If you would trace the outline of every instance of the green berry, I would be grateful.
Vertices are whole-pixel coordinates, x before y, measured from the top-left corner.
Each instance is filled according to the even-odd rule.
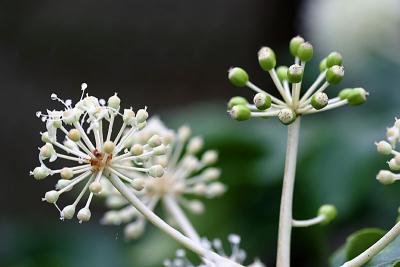
[[[296,119],[296,114],[293,110],[288,108],[283,108],[285,109],[281,109],[278,114],[278,118],[283,124],[288,125],[295,121]]]
[[[320,63],[319,67],[320,71],[320,72],[324,72],[327,68],[327,58],[324,58]]]
[[[302,62],[304,62],[308,61],[312,58],[313,54],[313,47],[309,42],[305,42],[301,44],[300,44],[297,51],[297,55]]]
[[[318,215],[322,215],[325,216],[325,220],[321,223],[323,224],[327,224],[331,222],[337,215],[337,211],[336,207],[332,205],[327,204],[325,205],[324,205],[319,208]]]
[[[264,93],[257,93],[254,98],[253,100],[256,107],[260,110],[265,110],[271,107],[271,97],[268,95]]]
[[[228,110],[229,110],[233,107],[237,105],[247,105],[248,103],[248,102],[244,97],[238,96],[234,96],[236,97],[232,97],[229,101],[227,107],[228,105]]]
[[[258,58],[259,64],[264,71],[269,71],[273,69],[276,65],[276,56],[274,52],[271,48],[267,47],[263,47],[259,50],[258,54]]]
[[[336,65],[331,67],[327,70],[326,76],[326,80],[329,84],[334,85],[335,85],[341,82],[344,76],[344,68],[341,66]]]
[[[292,38],[289,44],[289,49],[291,54],[296,57],[297,56],[297,52],[299,47],[303,42],[304,44],[304,39],[302,37],[298,36]]]
[[[318,92],[314,94],[311,99],[311,105],[317,110],[319,110],[327,106],[329,100],[327,94],[323,92]]]
[[[334,65],[338,65],[341,66],[343,61],[342,55],[340,53],[336,52],[332,52],[328,55],[327,59],[326,64],[328,68],[334,66]]]
[[[338,93],[340,94],[338,95],[341,100],[347,99],[349,95],[352,91],[354,89],[348,88],[342,90]]]
[[[244,87],[249,80],[249,77],[246,71],[241,68],[237,67],[236,67],[229,69],[228,77],[231,83],[236,86],[239,87]]]
[[[230,110],[230,114],[233,119],[240,121],[248,120],[251,116],[251,112],[249,108],[247,106],[243,105],[236,105]]]
[[[280,66],[276,69],[277,75],[281,82],[282,81],[287,80],[287,75],[288,67],[286,66]]]
[[[289,66],[287,73],[288,81],[291,83],[297,83],[301,82],[303,75],[303,67],[297,64],[296,64]]]
[[[347,98],[348,101],[350,105],[360,105],[366,102],[367,97],[368,93],[362,88],[354,88],[349,94]]]

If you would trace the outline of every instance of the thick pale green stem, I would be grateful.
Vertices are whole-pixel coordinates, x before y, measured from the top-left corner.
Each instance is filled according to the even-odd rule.
[[[288,126],[288,130],[287,145],[285,167],[282,190],[280,212],[277,255],[277,260],[276,267],[290,267],[290,251],[291,241],[292,219],[292,207],[295,178],[297,154],[299,138],[300,122],[301,120],[299,116],[294,123]]]
[[[392,242],[396,237],[400,235],[400,222],[399,222],[388,232],[372,246],[355,258],[343,264],[341,267],[358,267],[363,265],[369,261],[370,259],[376,255]]]

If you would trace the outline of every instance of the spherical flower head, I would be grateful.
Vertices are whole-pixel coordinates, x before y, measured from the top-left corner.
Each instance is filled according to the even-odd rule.
[[[84,94],[88,84],[82,84],[82,97],[74,106],[71,100],[62,100],[55,94],[51,94],[51,99],[62,104],[63,110],[47,111],[47,115],[38,111],[36,115],[46,124],[46,132],[42,134],[42,141],[46,143],[39,149],[39,158],[40,166],[35,168],[31,173],[35,179],[40,180],[50,176],[59,175],[61,179],[57,182],[55,190],[51,190],[46,193],[43,200],[56,206],[60,213],[61,219],[72,219],[79,204],[87,192],[88,196],[86,204],[75,214],[80,222],[87,222],[91,217],[90,205],[94,196],[102,194],[104,181],[113,176],[130,185],[136,177],[124,173],[127,161],[132,165],[129,167],[140,173],[147,175],[154,172],[154,176],[159,176],[162,171],[157,164],[148,164],[143,168],[143,162],[157,157],[154,150],[159,148],[155,146],[147,146],[140,155],[133,155],[127,142],[133,135],[140,131],[147,118],[147,109],[141,109],[135,114],[131,109],[125,110],[124,115],[119,114],[120,100],[116,94],[110,97],[106,106],[106,101]],[[73,203],[61,209],[57,204],[61,195],[82,184],[81,190]],[[53,169],[46,165],[45,161],[53,162],[57,160],[65,161],[66,165],[59,169]],[[115,126],[123,124],[116,132]],[[62,134],[65,140],[59,140]]]
[[[192,136],[191,129],[186,125],[179,128],[176,132],[168,128],[157,118],[151,118],[145,128],[132,136],[130,143],[135,143],[135,153],[142,154],[142,150],[153,145],[163,146],[167,149],[165,155],[158,157],[154,157],[143,162],[142,167],[150,169],[148,175],[144,175],[130,167],[135,162],[126,162],[126,168],[120,172],[125,175],[129,174],[134,178],[131,183],[132,190],[150,210],[154,210],[164,198],[172,198],[177,205],[195,214],[204,212],[204,206],[200,199],[192,198],[197,197],[213,198],[223,194],[226,190],[225,185],[217,181],[220,175],[220,170],[213,166],[218,160],[218,153],[213,150],[206,150],[203,154],[204,146],[204,140],[199,136]],[[106,204],[110,209],[102,218],[102,223],[115,225],[126,224],[124,233],[127,239],[138,238],[144,230],[146,222],[136,209],[129,205],[119,193],[111,186],[104,186],[104,195],[106,199]]]
[[[320,73],[312,84],[306,89],[302,88],[304,85],[303,78],[306,65],[306,62],[312,59],[314,52],[313,46],[301,37],[297,36],[290,41],[289,48],[291,53],[295,56],[294,63],[290,67],[280,66],[275,69],[276,65],[276,56],[272,49],[268,47],[262,47],[258,53],[258,60],[260,65],[263,70],[268,72],[279,94],[270,93],[264,90],[249,80],[249,75],[243,69],[236,67],[229,70],[228,77],[232,84],[238,87],[247,87],[256,93],[251,104],[244,97],[235,97],[230,100],[228,104],[228,111],[231,117],[236,120],[241,121],[256,117],[266,119],[273,117],[277,117],[283,123],[288,125],[295,121],[297,117],[325,111],[347,105],[359,105],[365,102],[368,94],[364,89],[358,88],[349,88],[342,90],[337,97],[329,98],[326,90],[329,86],[339,84],[344,76],[344,69],[342,65],[343,60],[341,55],[337,52],[332,52],[320,62]]]

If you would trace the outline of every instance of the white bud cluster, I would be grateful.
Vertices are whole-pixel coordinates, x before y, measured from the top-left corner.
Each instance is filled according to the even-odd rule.
[[[60,176],[54,190],[46,192],[43,201],[54,204],[58,208],[57,201],[63,193],[71,191],[75,186],[83,184],[81,191],[74,202],[59,210],[61,219],[72,219],[76,213],[79,222],[85,222],[91,219],[90,205],[94,196],[101,195],[107,191],[104,185],[110,176],[114,176],[125,182],[137,190],[143,189],[146,185],[129,172],[134,172],[147,177],[161,177],[164,173],[164,167],[155,162],[155,158],[166,153],[166,148],[158,136],[153,136],[148,144],[132,143],[129,148],[125,147],[126,142],[141,131],[146,124],[148,116],[146,108],[140,109],[135,113],[132,109],[124,109],[123,114],[120,113],[121,100],[115,93],[108,101],[84,94],[88,84],[82,83],[82,98],[74,106],[71,100],[62,100],[55,94],[50,95],[52,100],[59,102],[63,105],[63,110],[47,110],[47,113],[37,112],[36,114],[46,125],[46,132],[41,134],[41,139],[44,143],[39,149],[39,156],[40,166],[35,168],[30,173],[37,181],[56,174]],[[45,161],[53,162],[58,159],[69,161],[65,168],[55,169],[46,166]],[[77,210],[77,206],[87,191],[89,195],[83,208]],[[115,125],[123,125],[115,132]],[[61,135],[65,135],[63,141],[58,141]],[[132,218],[128,216],[127,222]],[[119,118],[121,122],[115,122]]]
[[[153,210],[164,196],[172,196],[180,206],[195,214],[200,214],[204,212],[204,204],[198,199],[186,199],[187,194],[199,197],[212,198],[222,195],[226,190],[226,186],[218,180],[221,173],[219,169],[212,166],[218,161],[218,153],[214,150],[207,150],[201,153],[204,149],[204,141],[200,136],[191,137],[191,129],[187,126],[180,127],[176,133],[168,128],[157,118],[151,118],[143,130],[133,135],[127,144],[133,144],[128,151],[133,155],[144,155],[152,151],[159,156],[143,161],[143,167],[148,169],[148,176],[138,173],[128,165],[125,169],[135,176],[131,183],[132,191],[136,193],[141,192],[137,195],[149,209]],[[137,213],[132,212],[129,217],[124,215],[129,206],[118,193],[112,191],[105,193],[107,205],[111,210],[106,213],[101,221],[105,224],[126,224],[125,235],[127,239],[136,238],[142,232],[145,224]]]
[[[400,179],[400,174],[395,172],[400,172],[400,152],[396,151],[396,145],[400,140],[400,121],[396,118],[393,126],[386,129],[386,134],[387,140],[382,140],[376,143],[375,144],[377,148],[378,153],[388,156],[392,154],[392,158],[387,162],[390,170],[380,170],[376,177],[379,182],[385,185],[391,184]]]

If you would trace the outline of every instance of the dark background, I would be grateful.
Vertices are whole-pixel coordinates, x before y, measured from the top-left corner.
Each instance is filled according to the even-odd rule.
[[[224,239],[229,232],[241,234],[250,260],[257,256],[270,266],[274,264],[278,212],[285,146],[285,127],[275,121],[254,120],[240,124],[230,120],[225,111],[225,102],[233,95],[252,96],[248,90],[233,88],[226,79],[228,67],[239,65],[245,67],[255,82],[272,92],[272,83],[258,67],[256,53],[260,46],[267,45],[274,48],[281,64],[292,64],[286,47],[290,38],[299,33],[312,40],[316,39],[304,24],[305,1],[243,1],[237,0],[203,1],[16,1],[0,1],[0,46],[1,144],[3,151],[1,158],[0,225],[0,266],[8,267],[85,266],[160,266],[164,258],[173,256],[175,243],[151,226],[139,241],[127,243],[122,239],[121,228],[100,226],[97,221],[104,210],[100,201],[90,223],[81,225],[76,222],[59,222],[57,211],[39,200],[54,184],[56,180],[36,181],[27,174],[38,164],[39,133],[45,127],[35,116],[36,111],[54,107],[49,95],[54,92],[62,98],[79,99],[81,82],[87,82],[89,94],[105,98],[117,91],[124,104],[136,109],[147,105],[151,114],[159,114],[172,128],[188,122],[196,133],[205,135],[207,146],[220,150],[224,181],[230,189],[225,196],[207,203],[207,214],[193,219],[200,232],[212,238],[217,237]],[[320,205],[327,202],[335,204],[339,210],[339,218],[331,225],[293,231],[293,266],[326,266],[328,257],[345,239],[350,232],[365,226],[389,227],[395,221],[399,187],[384,188],[373,179],[380,168],[385,168],[385,159],[374,152],[374,141],[384,138],[385,127],[392,124],[400,94],[396,90],[398,66],[391,61],[372,54],[369,65],[347,72],[344,86],[364,86],[371,92],[371,102],[360,108],[345,108],[304,119],[294,209],[296,218],[311,218]],[[310,64],[306,81],[313,82],[321,55],[316,51],[316,60]],[[321,51],[339,49],[332,42],[331,47],[321,46]]]

